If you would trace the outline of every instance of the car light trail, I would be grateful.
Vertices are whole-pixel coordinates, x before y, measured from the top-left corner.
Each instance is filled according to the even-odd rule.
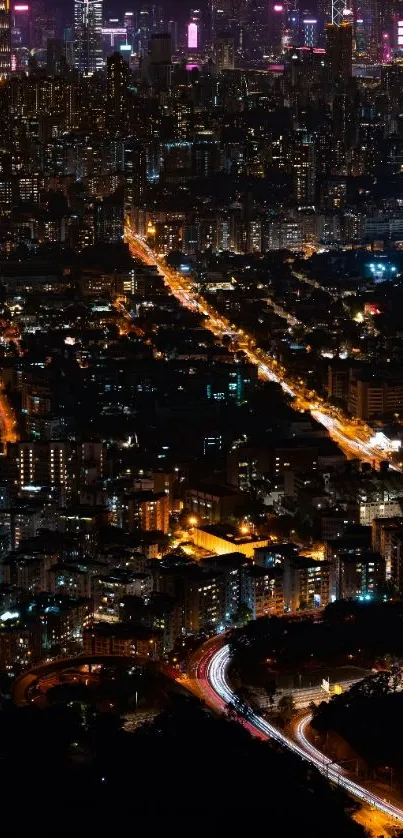
[[[250,709],[245,726],[252,732],[262,738],[272,738],[301,758],[311,763],[330,781],[337,784],[346,790],[349,794],[382,812],[393,819],[403,823],[403,810],[378,796],[349,778],[343,768],[336,764],[312,745],[306,737],[306,728],[310,721],[310,715],[306,716],[298,723],[296,733],[298,741],[297,743]],[[236,697],[227,680],[227,670],[230,659],[229,645],[225,645],[217,651],[213,649],[200,662],[198,670],[198,679],[203,689],[212,703],[215,697],[215,707],[220,710],[236,701]]]
[[[143,239],[133,232],[130,225],[126,225],[125,238],[133,256],[149,266],[153,264],[157,266],[167,286],[183,307],[201,314],[207,318],[205,325],[218,339],[230,334],[237,349],[243,351],[249,362],[257,366],[261,378],[278,383],[287,395],[299,401],[302,409],[309,411],[314,419],[326,428],[331,438],[351,457],[377,463],[385,459],[386,455],[384,451],[369,444],[371,429],[363,425],[359,428],[340,412],[335,413],[335,409],[325,403],[311,390],[308,395],[304,384],[295,384],[287,379],[287,373],[273,358],[256,347],[252,336],[246,334],[240,328],[234,329],[229,321],[209,304],[191,285],[188,280],[166,265],[162,258],[155,254]],[[391,464],[392,470],[401,471],[400,467]]]

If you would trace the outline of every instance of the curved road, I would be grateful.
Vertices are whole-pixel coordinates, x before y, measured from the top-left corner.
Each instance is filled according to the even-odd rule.
[[[70,669],[79,667],[88,664],[107,664],[112,665],[126,663],[137,664],[154,663],[150,659],[140,656],[132,656],[128,657],[116,655],[84,654],[71,657],[62,657],[40,662],[29,669],[22,672],[14,681],[12,687],[12,699],[17,705],[24,706],[30,702],[29,693],[30,688],[42,678],[47,675],[55,674]]]
[[[310,721],[310,716],[306,716],[298,723],[296,731],[297,743],[260,716],[251,710],[245,725],[252,734],[264,739],[274,739],[300,757],[314,765],[328,779],[344,788],[348,793],[397,821],[403,824],[403,810],[373,793],[350,778],[342,767],[336,764],[311,744],[306,735],[306,729]],[[225,645],[215,639],[215,643],[210,643],[208,647],[197,660],[194,673],[197,683],[197,692],[202,694],[208,704],[217,710],[225,710],[228,705],[234,701],[235,697],[227,678],[227,670],[230,659],[229,646]]]

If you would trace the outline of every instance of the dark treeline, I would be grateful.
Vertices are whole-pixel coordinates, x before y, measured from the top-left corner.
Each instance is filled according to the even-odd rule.
[[[350,817],[354,805],[339,789],[334,789],[308,764],[270,744],[253,739],[241,725],[212,714],[197,700],[174,696],[171,704],[151,723],[130,734],[122,729],[120,717],[110,713],[96,714],[80,705],[70,707],[55,705],[47,709],[5,707],[0,714],[0,753],[2,769],[3,813],[7,815],[7,802],[17,797],[25,802],[20,812],[18,835],[24,819],[41,832],[50,821],[58,833],[64,834],[74,826],[74,834],[83,834],[89,828],[102,834],[111,818],[117,833],[126,825],[133,827],[145,821],[150,829],[158,823],[175,832],[185,830],[188,816],[197,817],[197,828],[209,826],[213,835],[224,824],[228,834],[244,825],[250,831],[267,821],[273,834],[323,836],[326,822],[326,836],[361,837],[364,831]]]
[[[312,726],[320,733],[335,731],[345,738],[364,759],[371,769],[376,769],[381,779],[391,780],[391,774],[386,774],[393,767],[395,774],[395,779],[400,785],[403,777],[403,730],[401,722],[403,712],[402,669],[395,663],[388,672],[381,672],[374,676],[367,678],[355,685],[346,693],[334,696],[329,703],[323,702],[313,710]]]
[[[247,683],[265,683],[270,674],[270,668],[277,670],[291,669],[305,666],[326,665],[372,667],[377,660],[382,660],[387,656],[403,656],[403,602],[388,602],[362,603],[350,601],[340,601],[326,607],[322,620],[314,622],[310,619],[262,618],[251,622],[242,628],[233,632],[230,642],[233,658],[233,669],[239,671]]]

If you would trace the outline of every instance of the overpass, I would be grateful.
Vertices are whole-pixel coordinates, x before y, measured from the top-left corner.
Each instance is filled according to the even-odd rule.
[[[124,663],[133,665],[138,664],[155,664],[155,662],[143,656],[93,655],[82,654],[77,656],[56,658],[49,661],[40,662],[28,670],[24,670],[14,681],[12,687],[12,700],[21,707],[30,703],[29,692],[34,685],[39,682],[42,677],[79,667],[84,665],[99,664],[106,664],[111,665]]]

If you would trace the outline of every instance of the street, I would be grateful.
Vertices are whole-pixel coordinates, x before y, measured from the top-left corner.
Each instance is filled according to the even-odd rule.
[[[192,286],[191,282],[166,265],[162,257],[155,255],[149,246],[127,226],[124,234],[133,257],[148,265],[156,264],[166,284],[172,293],[183,306],[206,317],[205,326],[220,340],[226,334],[231,334],[233,351],[242,350],[249,361],[257,366],[261,379],[278,383],[286,394],[294,398],[299,409],[309,411],[314,419],[326,428],[330,436],[350,458],[356,458],[378,464],[388,458],[388,452],[375,447],[370,441],[373,434],[371,429],[363,423],[358,423],[344,415],[342,411],[327,403],[313,391],[307,391],[305,385],[290,379],[286,371],[277,361],[257,347],[254,338],[232,324],[209,304]],[[402,470],[400,466],[390,465],[395,470]]]
[[[398,822],[403,824],[403,810],[397,806],[375,794],[350,778],[345,770],[312,745],[307,738],[306,730],[311,718],[309,712],[296,724],[296,741],[251,710],[244,725],[252,734],[264,739],[272,738],[301,758],[311,763],[330,781],[342,787],[351,795]],[[227,671],[230,660],[229,648],[220,637],[203,646],[192,665],[192,670],[196,675],[197,687],[203,694],[208,705],[217,711],[223,711],[237,699],[228,682]]]

